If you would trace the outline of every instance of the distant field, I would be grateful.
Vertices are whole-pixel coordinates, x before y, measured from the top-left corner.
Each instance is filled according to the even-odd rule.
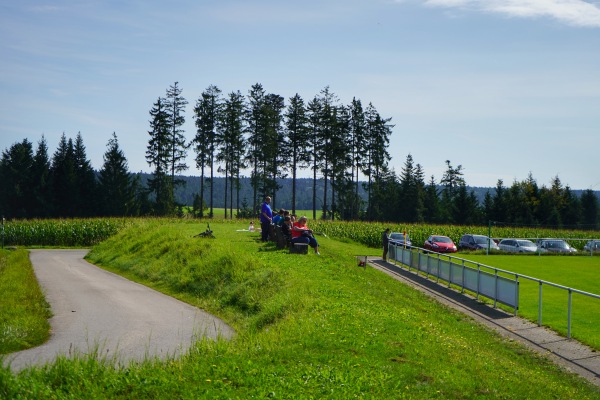
[[[583,291],[600,295],[600,257],[546,256],[494,255],[479,255],[461,254],[461,257],[490,266],[536,278]],[[572,297],[572,319],[571,332],[573,337],[591,345],[596,349],[600,349],[600,333],[597,328],[600,324],[600,300],[574,293]],[[544,284],[542,294],[542,320],[543,324],[566,336],[567,330],[568,300],[568,291]],[[521,278],[519,291],[520,299],[518,314],[537,323],[538,317],[539,291],[539,283]]]

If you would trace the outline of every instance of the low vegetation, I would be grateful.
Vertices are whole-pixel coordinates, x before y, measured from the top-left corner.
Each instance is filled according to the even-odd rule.
[[[26,220],[9,221],[4,224],[3,239],[6,246],[24,246],[28,247],[35,246],[76,247],[88,247],[98,243],[113,235],[132,219],[118,218],[96,218],[94,219]]]
[[[432,234],[449,236],[456,244],[464,233],[489,235],[493,238],[527,238],[531,239],[552,237],[567,239],[571,245],[579,249],[583,248],[587,239],[600,238],[600,232],[587,230],[564,230],[541,228],[497,227],[450,225],[420,224],[402,224],[377,222],[373,223],[338,221],[310,221],[310,227],[333,237],[351,239],[370,247],[379,247],[381,243],[381,235],[384,228],[389,228],[394,232],[406,232],[412,240],[414,246],[421,247],[426,239]]]
[[[1,296],[0,305],[0,355],[40,345],[48,339],[50,327],[48,321],[51,315],[50,309],[41,291],[28,258],[28,252],[24,250],[1,250],[0,255],[0,292]]]
[[[15,375],[0,368],[0,397],[5,398],[292,398],[296,399],[321,398],[540,398],[598,398],[600,393],[597,388],[515,343],[501,338],[463,315],[448,309],[376,270],[358,267],[354,254],[379,254],[379,250],[365,247],[348,238],[341,241],[318,235],[323,255],[292,255],[260,241],[258,234],[245,231],[246,224],[210,222],[217,239],[194,238],[206,225],[192,221],[140,220],[95,247],[89,255],[90,261],[180,298],[220,316],[236,329],[238,335],[231,341],[200,341],[183,357],[166,361],[152,360],[115,369],[83,355],[74,361],[63,359],[45,367],[27,370]]]

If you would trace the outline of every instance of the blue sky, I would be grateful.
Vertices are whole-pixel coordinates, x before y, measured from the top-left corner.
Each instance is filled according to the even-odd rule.
[[[326,86],[346,105],[356,96],[365,105],[371,101],[383,117],[391,117],[394,127],[389,150],[392,155],[391,166],[399,173],[409,153],[424,168],[427,178],[441,179],[447,159],[455,166],[462,165],[467,185],[494,187],[500,178],[507,186],[532,174],[541,187],[557,176],[573,189],[600,189],[598,140],[600,136],[600,0],[414,0],[236,1],[232,0],[174,1],[76,1],[0,0],[0,151],[26,138],[37,145],[43,134],[53,154],[63,133],[72,138],[81,132],[93,168],[100,169],[108,140],[115,131],[133,172],[152,171],[145,160],[151,105],[177,80],[187,101],[185,133],[189,140],[194,136],[193,105],[206,87],[215,83],[225,94],[239,90],[245,95],[253,84],[261,83],[267,91],[289,98],[298,93],[308,102]],[[197,175],[191,150],[188,156],[189,175]]]

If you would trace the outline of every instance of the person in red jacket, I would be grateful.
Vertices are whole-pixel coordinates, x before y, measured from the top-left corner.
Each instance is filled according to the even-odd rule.
[[[313,234],[312,230],[308,228],[307,224],[307,216],[302,216],[293,224],[292,231],[292,243],[305,243],[312,247],[317,255],[320,255],[319,250],[318,243]]]

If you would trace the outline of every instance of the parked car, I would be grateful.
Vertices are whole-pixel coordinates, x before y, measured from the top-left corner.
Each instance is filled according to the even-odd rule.
[[[453,241],[447,236],[431,235],[424,243],[424,249],[429,250],[436,252],[443,253],[453,253],[457,252],[457,248]]]
[[[583,250],[589,252],[596,252],[600,251],[600,240],[591,240],[587,242],[584,247]]]
[[[390,237],[389,242],[398,245],[404,246],[404,245],[408,246],[412,246],[412,243],[407,233],[405,237],[405,235],[400,232],[392,232],[389,237]]]
[[[536,244],[529,240],[523,239],[504,239],[500,241],[499,246],[500,250],[508,252],[525,253],[534,253],[538,251],[538,248]]]
[[[536,243],[537,243],[539,249],[543,252],[566,253],[574,253],[578,251],[567,243],[567,242],[561,239],[538,239]]]
[[[489,244],[489,250],[500,250],[496,242],[488,237],[489,236],[470,234],[466,234],[461,237],[458,246],[459,250],[488,250],[488,242]]]

